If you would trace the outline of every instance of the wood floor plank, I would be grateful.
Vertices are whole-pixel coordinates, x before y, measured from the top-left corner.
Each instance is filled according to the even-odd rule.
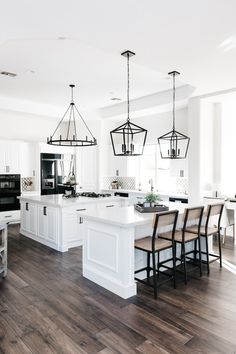
[[[137,347],[137,350],[141,353],[147,354],[145,353],[152,354],[170,354],[172,353],[162,348],[158,345],[152,343],[151,341],[147,340],[146,341],[141,344],[141,345]]]
[[[113,351],[123,354],[136,354],[139,352],[135,349],[133,349],[127,345],[123,338],[119,336],[110,330],[111,329],[106,328],[98,333],[96,335],[100,342],[102,342],[105,346]]]
[[[0,281],[0,353],[9,354],[43,354],[47,353],[68,354],[117,354],[121,353],[170,354],[236,354],[236,288],[235,275],[224,269],[220,270],[218,263],[211,264],[211,275],[207,276],[205,270],[202,279],[194,272],[186,287],[182,278],[178,276],[177,289],[173,289],[172,284],[166,284],[158,291],[158,298],[154,300],[152,290],[143,285],[138,284],[138,295],[125,300],[82,277],[82,250],[80,246],[62,254],[25,237],[19,235],[19,226],[9,226],[9,270],[7,278]],[[231,252],[227,243],[227,259],[236,259],[236,252],[233,248]]]

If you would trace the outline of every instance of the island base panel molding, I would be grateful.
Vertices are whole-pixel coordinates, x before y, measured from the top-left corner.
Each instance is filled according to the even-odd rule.
[[[110,225],[110,224],[86,220],[84,224],[85,230],[83,248],[83,276],[123,298],[126,299],[137,294],[137,287],[134,278],[134,228],[124,228]]]
[[[65,243],[67,244],[62,244],[60,243],[56,244],[38,236],[22,229],[20,229],[20,234],[27,237],[32,239],[33,240],[51,248],[57,251],[62,252],[66,252],[71,248],[78,247],[83,245],[83,241],[81,240],[74,241],[70,242]]]

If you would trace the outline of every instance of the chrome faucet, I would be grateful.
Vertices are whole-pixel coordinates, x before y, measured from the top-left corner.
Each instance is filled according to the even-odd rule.
[[[149,179],[149,183],[151,186],[151,192],[153,192],[154,188],[153,183],[153,179],[151,179],[153,178]]]

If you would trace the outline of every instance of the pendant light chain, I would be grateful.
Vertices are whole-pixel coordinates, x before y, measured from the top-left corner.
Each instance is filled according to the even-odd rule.
[[[73,94],[74,85],[70,85],[71,89],[71,103],[74,103],[74,99]]]
[[[147,130],[135,124],[130,121],[130,58],[136,54],[134,52],[127,50],[120,54],[127,59],[127,118],[125,121],[125,123],[110,131],[110,135],[112,144],[113,151],[115,156],[139,156],[143,154],[144,148],[146,141],[147,134]]]
[[[171,72],[167,73],[173,77],[173,101],[172,124],[172,130],[158,138],[158,141],[160,149],[161,158],[166,159],[185,159],[187,155],[190,139],[188,136],[179,132],[175,129],[176,121],[176,111],[175,113],[176,105],[176,75],[181,74],[177,71],[173,71]]]
[[[175,78],[176,74],[174,71],[173,76],[173,129],[175,132],[175,105],[176,91]]]
[[[129,95],[130,83],[130,75],[129,64],[129,60],[130,56],[128,52],[127,54],[127,115],[128,113],[127,121],[131,120],[130,119],[130,99]]]

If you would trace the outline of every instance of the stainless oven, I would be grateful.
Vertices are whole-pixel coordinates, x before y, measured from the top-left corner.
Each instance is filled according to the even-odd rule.
[[[0,175],[0,211],[4,211],[19,210],[20,208],[20,203],[18,198],[16,197],[20,196],[21,192],[21,181],[20,174],[9,174],[7,175]]]

